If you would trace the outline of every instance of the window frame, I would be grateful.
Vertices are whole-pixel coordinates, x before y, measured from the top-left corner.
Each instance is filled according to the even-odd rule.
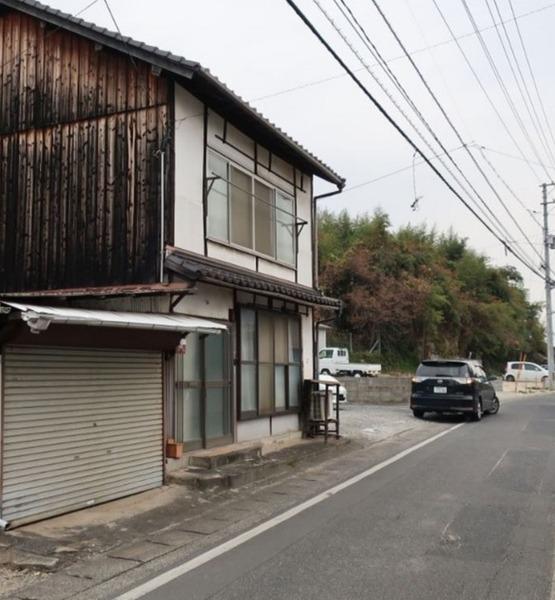
[[[204,184],[205,191],[206,239],[212,242],[245,252],[255,256],[275,263],[292,270],[297,270],[297,261],[299,244],[296,224],[298,219],[296,193],[292,194],[247,169],[210,146],[207,146],[207,155],[206,159],[207,169]],[[230,198],[230,191],[231,167],[251,178],[251,189],[250,193],[252,221],[251,225],[252,247],[242,245],[232,241],[232,214]],[[210,153],[218,159],[226,162],[227,180],[226,184],[227,210],[226,214],[227,222],[227,240],[210,234],[208,225],[209,205],[209,191],[207,185],[208,179],[213,176],[208,170],[208,163],[210,159]],[[272,204],[271,209],[273,221],[273,255],[256,250],[256,219],[255,190],[256,182],[258,182],[271,190],[272,196]],[[279,194],[291,200],[292,211],[291,216],[294,221],[295,232],[292,238],[292,261],[288,262],[278,258],[278,239],[277,198]]]
[[[302,398],[303,366],[302,319],[300,313],[283,310],[275,310],[255,304],[241,304],[236,306],[237,322],[237,333],[236,337],[237,349],[237,395],[236,412],[238,421],[247,421],[255,419],[266,418],[291,414],[299,414],[301,410]],[[260,407],[259,381],[260,373],[259,365],[268,365],[268,361],[261,361],[259,357],[259,346],[258,342],[259,328],[259,316],[260,312],[269,314],[273,316],[282,315],[294,320],[298,326],[300,346],[300,362],[275,363],[275,349],[273,349],[272,376],[272,388],[274,392],[272,400],[273,407],[271,412],[261,412]],[[243,310],[249,310],[255,313],[255,337],[254,341],[255,355],[254,360],[243,360],[241,355],[242,335],[242,316]],[[243,411],[241,406],[242,396],[242,365],[250,365],[255,367],[256,410]],[[275,366],[286,366],[284,379],[286,400],[284,409],[276,410],[275,405]],[[300,369],[299,401],[297,406],[290,406],[290,367],[296,367]],[[289,349],[289,336],[288,338],[288,351]]]

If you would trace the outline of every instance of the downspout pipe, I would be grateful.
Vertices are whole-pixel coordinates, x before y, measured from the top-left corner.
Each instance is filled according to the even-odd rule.
[[[316,290],[319,286],[319,264],[318,255],[319,251],[318,238],[317,207],[317,201],[326,198],[338,195],[343,192],[345,185],[345,180],[337,188],[337,190],[313,196],[312,213],[313,249],[314,247],[313,258],[313,285]],[[327,319],[319,320],[313,323],[313,375],[314,379],[318,379],[318,329],[321,324],[335,321],[337,317],[333,317]],[[340,316],[342,308],[338,311]]]

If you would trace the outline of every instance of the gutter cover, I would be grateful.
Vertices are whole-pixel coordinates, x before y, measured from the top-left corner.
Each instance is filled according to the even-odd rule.
[[[158,314],[123,312],[60,307],[43,306],[0,301],[0,307],[7,307],[20,312],[20,317],[29,327],[33,333],[39,333],[46,330],[50,324],[83,325],[101,327],[113,327],[125,329],[139,329],[155,331],[171,331],[184,333],[195,332],[210,334],[217,334],[227,330],[226,326],[220,323],[200,318],[174,314]]]

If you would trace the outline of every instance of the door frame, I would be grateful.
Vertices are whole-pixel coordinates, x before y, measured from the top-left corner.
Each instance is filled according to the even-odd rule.
[[[232,378],[233,368],[231,357],[231,335],[229,331],[218,334],[224,336],[224,366],[225,370],[223,382],[228,384],[225,387],[227,404],[229,411],[229,432],[220,437],[207,439],[206,432],[206,421],[207,389],[211,387],[219,389],[223,386],[206,381],[206,346],[205,341],[209,334],[197,334],[199,338],[201,370],[201,379],[188,381],[173,381],[174,390],[191,388],[190,389],[200,389],[200,436],[199,440],[187,441],[182,440],[184,452],[207,449],[233,443],[234,439],[233,412],[232,399],[233,383]],[[183,411],[178,411],[177,406],[174,411],[175,419],[175,425],[174,429],[177,437],[178,426],[177,418],[183,418]],[[179,402],[179,394],[175,394],[175,402]],[[176,375],[179,369],[175,369]]]

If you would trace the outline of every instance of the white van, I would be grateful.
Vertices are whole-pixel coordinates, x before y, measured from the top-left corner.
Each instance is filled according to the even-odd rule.
[[[548,381],[549,375],[548,371],[539,365],[529,362],[507,362],[504,378],[507,381],[518,381],[540,383],[545,383]]]

